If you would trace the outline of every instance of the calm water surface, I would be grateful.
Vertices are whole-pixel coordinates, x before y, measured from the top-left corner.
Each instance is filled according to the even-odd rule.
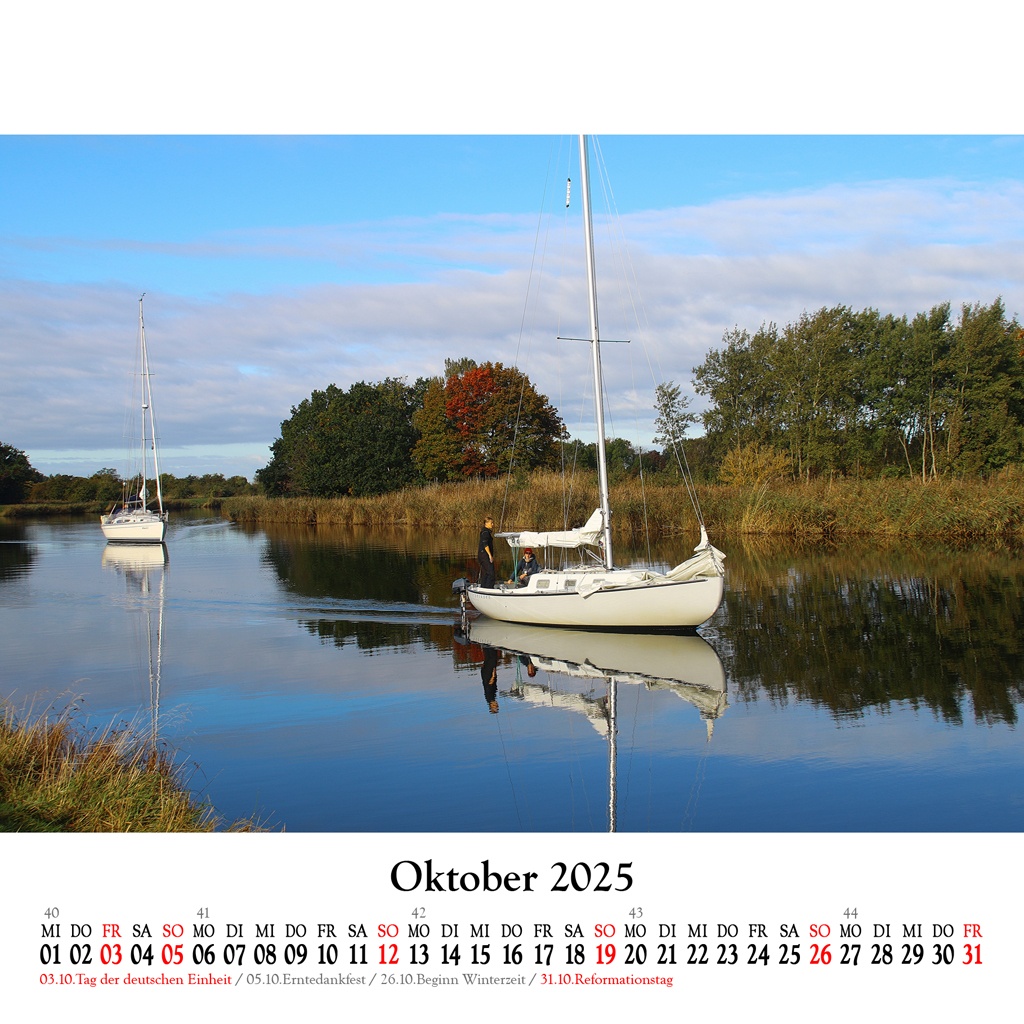
[[[1018,551],[799,550],[718,540],[728,553],[727,600],[699,637],[644,638],[511,629],[486,621],[460,623],[450,589],[476,547],[475,535],[422,537],[418,533],[239,528],[216,518],[174,516],[165,553],[107,546],[93,520],[0,525],[0,695],[36,712],[73,703],[92,729],[123,722],[157,735],[190,768],[192,785],[226,820],[253,815],[290,831],[996,831],[1024,830],[1023,753],[1018,723],[1024,678],[1021,650],[1024,560]],[[653,560],[673,565],[686,552],[672,542],[652,551]]]

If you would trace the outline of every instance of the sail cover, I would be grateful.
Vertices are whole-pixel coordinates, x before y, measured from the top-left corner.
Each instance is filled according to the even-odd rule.
[[[582,546],[597,546],[600,542],[603,525],[601,509],[597,508],[583,527],[565,531],[550,531],[546,532],[524,531],[517,534],[501,534],[517,547],[535,547],[576,548]]]

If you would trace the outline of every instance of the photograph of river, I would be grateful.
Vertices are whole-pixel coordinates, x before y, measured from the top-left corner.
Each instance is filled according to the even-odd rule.
[[[226,822],[249,817],[287,832],[1002,832],[1024,830],[1019,716],[1024,688],[1022,637],[1024,561],[1019,550],[847,543],[828,548],[731,538],[723,606],[697,636],[642,636],[517,627],[461,616],[451,587],[475,554],[476,534],[249,526],[196,513],[173,515],[166,547],[106,544],[93,519],[5,521],[0,525],[0,692],[24,716],[74,709],[75,721],[90,731],[124,724],[164,746],[184,766],[191,788]],[[649,554],[669,565],[688,539],[674,538]],[[648,553],[619,546],[619,562],[647,561]]]

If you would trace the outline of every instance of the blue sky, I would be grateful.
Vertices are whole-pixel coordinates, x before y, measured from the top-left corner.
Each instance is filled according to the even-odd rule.
[[[549,208],[548,260],[556,245],[578,262],[580,230],[563,212],[566,174],[575,175],[575,138],[555,136],[7,136],[0,138],[0,329],[3,334],[0,439],[24,450],[40,471],[88,473],[120,461],[126,375],[132,366],[137,297],[144,292],[164,464],[170,472],[252,473],[269,460],[268,448],[293,405],[327,384],[439,374],[448,356],[517,362],[556,404],[574,434],[587,435],[569,379],[582,366],[580,354],[553,343],[557,333],[585,333],[585,307],[565,278],[545,297],[520,336],[542,209]],[[614,430],[643,444],[649,440],[653,383],[670,378],[691,392],[692,371],[728,329],[795,320],[803,311],[837,303],[910,315],[940,302],[989,302],[1001,295],[1010,314],[1024,315],[1024,136],[610,136],[597,136],[595,165],[606,171],[615,210],[612,230],[623,237],[639,300],[616,292],[611,256],[600,256],[606,221],[596,174],[603,335],[643,341],[622,363],[617,352],[605,354]],[[618,316],[633,301],[642,303],[641,325]]]
[[[595,183],[602,334],[632,341],[605,353],[610,431],[642,444],[650,441],[654,383],[674,379],[692,397],[692,370],[734,325],[751,330],[835,303],[910,315],[940,303],[1004,301],[1010,314],[1024,315],[1024,190],[1018,74],[1012,62],[991,59],[991,16],[1011,35],[1021,16],[981,0],[951,38],[948,22],[867,0],[855,17],[815,14],[797,1],[697,11],[636,2],[629,22],[604,23],[599,5],[522,3],[513,15],[446,0],[430,9],[356,11],[294,0],[287,19],[240,18],[235,7],[182,2],[174,18],[110,0],[95,6],[21,7],[5,16],[13,45],[0,66],[0,89],[17,99],[0,110],[0,440],[24,450],[40,471],[87,474],[125,461],[121,436],[140,294],[144,293],[164,468],[173,473],[255,473],[293,405],[327,384],[439,374],[446,358],[466,355],[519,365],[559,408],[571,432],[587,438],[590,427],[576,382],[586,375],[585,352],[554,337],[585,333],[577,222],[565,220],[563,196],[576,145],[562,130],[596,129],[595,175],[606,172],[611,192]]]

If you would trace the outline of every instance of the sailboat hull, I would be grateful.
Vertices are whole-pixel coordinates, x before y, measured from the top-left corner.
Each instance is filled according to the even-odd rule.
[[[106,540],[124,543],[160,544],[164,542],[167,528],[167,517],[156,512],[146,511],[144,512],[116,512],[100,517],[101,528]]]
[[[724,590],[723,576],[703,577],[678,581],[663,580],[635,585],[623,585],[582,594],[562,589],[542,588],[545,573],[537,573],[527,588],[487,588],[468,586],[466,592],[474,608],[490,618],[506,622],[592,629],[645,630],[693,629],[705,623],[718,609]]]

